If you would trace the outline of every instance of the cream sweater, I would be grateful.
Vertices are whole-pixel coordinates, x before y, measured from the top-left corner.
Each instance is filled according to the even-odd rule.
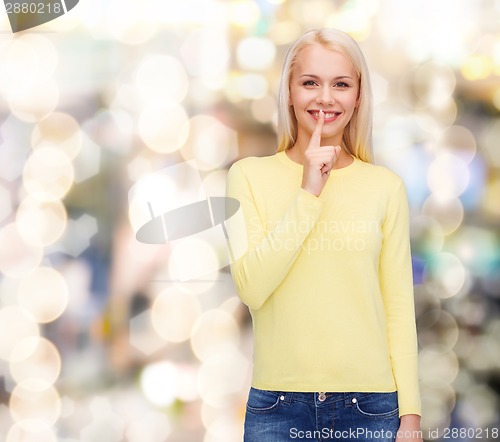
[[[398,391],[399,414],[421,414],[418,373],[418,350],[415,320],[409,233],[409,215],[406,191],[401,179],[386,168],[366,163],[356,158],[352,164],[341,169],[333,170],[320,196],[316,197],[301,188],[302,166],[289,158],[284,151],[268,157],[249,157],[238,161],[228,170],[227,195],[240,201],[245,223],[228,222],[229,240],[234,249],[245,247],[245,254],[231,264],[232,277],[241,300],[249,307],[253,322],[254,336],[254,364],[252,384],[255,388],[282,391],[320,392],[385,392]]]

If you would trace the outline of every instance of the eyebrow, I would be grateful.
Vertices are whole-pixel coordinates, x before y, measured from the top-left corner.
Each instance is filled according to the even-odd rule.
[[[317,79],[321,78],[320,77],[316,75],[312,74],[302,74],[304,75],[300,75],[300,77],[309,77]],[[345,79],[345,78],[353,80],[352,79],[352,77],[345,75],[341,76],[339,76],[334,78],[334,80]]]

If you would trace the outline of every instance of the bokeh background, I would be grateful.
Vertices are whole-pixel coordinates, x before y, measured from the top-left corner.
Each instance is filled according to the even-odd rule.
[[[251,371],[251,324],[246,307],[238,301],[227,266],[203,278],[183,281],[172,273],[173,253],[195,265],[217,258],[202,240],[188,241],[174,252],[170,246],[138,243],[134,235],[145,222],[149,201],[163,199],[178,205],[183,181],[154,179],[153,172],[194,160],[206,196],[223,196],[227,168],[240,157],[275,153],[276,97],[283,54],[294,39],[309,28],[329,26],[343,29],[359,41],[370,67],[376,106],[374,126],[376,161],[401,174],[407,186],[412,214],[412,243],[423,411],[422,430],[427,440],[494,440],[499,437],[500,349],[500,0],[397,1],[393,0],[182,0],[82,0],[73,10],[53,22],[13,35],[2,4],[0,21],[0,441],[185,442],[232,442],[240,440]]]

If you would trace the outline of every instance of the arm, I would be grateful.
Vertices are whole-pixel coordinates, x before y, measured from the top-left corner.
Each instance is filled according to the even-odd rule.
[[[379,268],[380,287],[384,302],[384,306],[387,320],[387,332],[392,368],[398,392],[399,415],[421,415],[418,372],[418,348],[415,319],[413,288],[409,231],[409,212],[406,191],[400,179],[388,199],[386,218],[382,227],[383,240]]]
[[[273,226],[267,233],[259,212],[258,204],[252,190],[251,183],[237,162],[229,170],[227,178],[227,196],[237,199],[240,203],[244,219],[244,226],[228,220],[228,233],[230,246],[236,249],[241,248],[241,241],[248,241],[245,254],[231,263],[231,273],[241,300],[252,309],[259,309],[273,292],[281,283],[289,271],[298,255],[302,244],[309,234],[320,215],[323,205],[323,201],[301,188],[297,189],[289,205],[279,220]]]

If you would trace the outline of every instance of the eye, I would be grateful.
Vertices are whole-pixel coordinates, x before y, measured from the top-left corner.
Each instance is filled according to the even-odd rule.
[[[350,85],[345,82],[339,82],[335,84],[335,86],[341,88],[345,88],[350,87],[348,86]]]
[[[303,85],[306,86],[313,86],[317,84],[312,80],[308,80],[304,82]]]

